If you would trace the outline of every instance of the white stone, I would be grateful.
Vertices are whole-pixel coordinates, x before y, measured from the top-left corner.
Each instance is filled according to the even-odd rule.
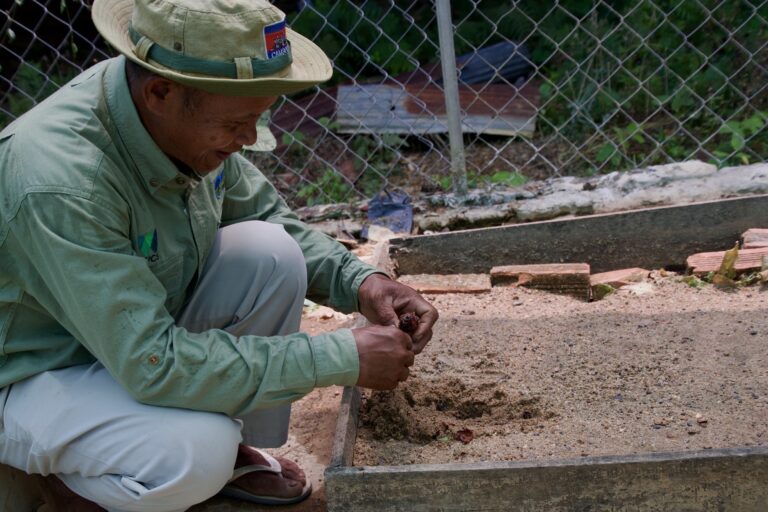
[[[401,236],[393,232],[393,231],[386,227],[372,224],[368,228],[368,240],[372,242],[380,242],[389,240]]]

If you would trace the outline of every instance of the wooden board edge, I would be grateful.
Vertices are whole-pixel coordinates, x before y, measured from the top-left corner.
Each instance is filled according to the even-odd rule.
[[[729,249],[748,225],[768,223],[768,193],[741,197],[653,207],[572,217],[568,217],[482,228],[467,229],[442,233],[394,238],[390,240],[389,255],[399,274],[442,273],[482,273],[497,265],[587,261],[595,273],[631,266],[645,267],[684,266],[686,257],[693,253]],[[693,239],[682,241],[676,231],[687,230]]]
[[[368,475],[391,473],[420,473],[453,472],[513,469],[528,470],[540,468],[553,467],[607,466],[621,464],[648,464],[699,459],[709,459],[755,457],[764,457],[768,459],[768,446],[740,447],[670,452],[650,452],[626,455],[590,456],[574,458],[548,459],[532,459],[516,461],[501,461],[443,464],[416,464],[392,466],[339,466],[334,469],[333,474]]]
[[[339,412],[337,418],[329,468],[346,467],[351,466],[353,462],[354,445],[356,439],[358,418],[361,401],[361,394],[359,388],[347,386],[343,390]]]
[[[666,452],[621,456],[497,463],[441,464],[369,467],[338,467],[327,471],[325,481],[329,512],[371,512],[400,510],[454,512],[472,510],[489,512],[542,510],[561,512],[575,510],[630,510],[641,512],[664,510],[679,510],[703,512],[764,512],[768,496],[768,447],[740,447],[689,452]]]

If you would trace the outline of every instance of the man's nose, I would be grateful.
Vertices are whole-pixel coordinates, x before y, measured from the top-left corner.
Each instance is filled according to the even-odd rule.
[[[238,132],[235,141],[238,145],[245,146],[251,145],[256,143],[257,137],[256,123],[251,124],[247,122]]]

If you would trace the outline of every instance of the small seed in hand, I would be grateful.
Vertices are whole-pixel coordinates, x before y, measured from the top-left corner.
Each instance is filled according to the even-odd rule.
[[[409,334],[413,334],[417,330],[419,322],[418,316],[414,313],[405,313],[399,317],[399,329]]]

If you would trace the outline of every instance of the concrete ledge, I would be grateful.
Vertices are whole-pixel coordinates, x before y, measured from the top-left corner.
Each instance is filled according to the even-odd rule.
[[[390,255],[400,274],[441,274],[486,273],[494,266],[545,263],[586,262],[595,273],[630,267],[656,268],[674,266],[684,267],[688,256],[695,253],[722,250],[732,247],[747,229],[768,225],[768,194],[678,206],[663,207],[506,226],[394,239],[390,240]]]

